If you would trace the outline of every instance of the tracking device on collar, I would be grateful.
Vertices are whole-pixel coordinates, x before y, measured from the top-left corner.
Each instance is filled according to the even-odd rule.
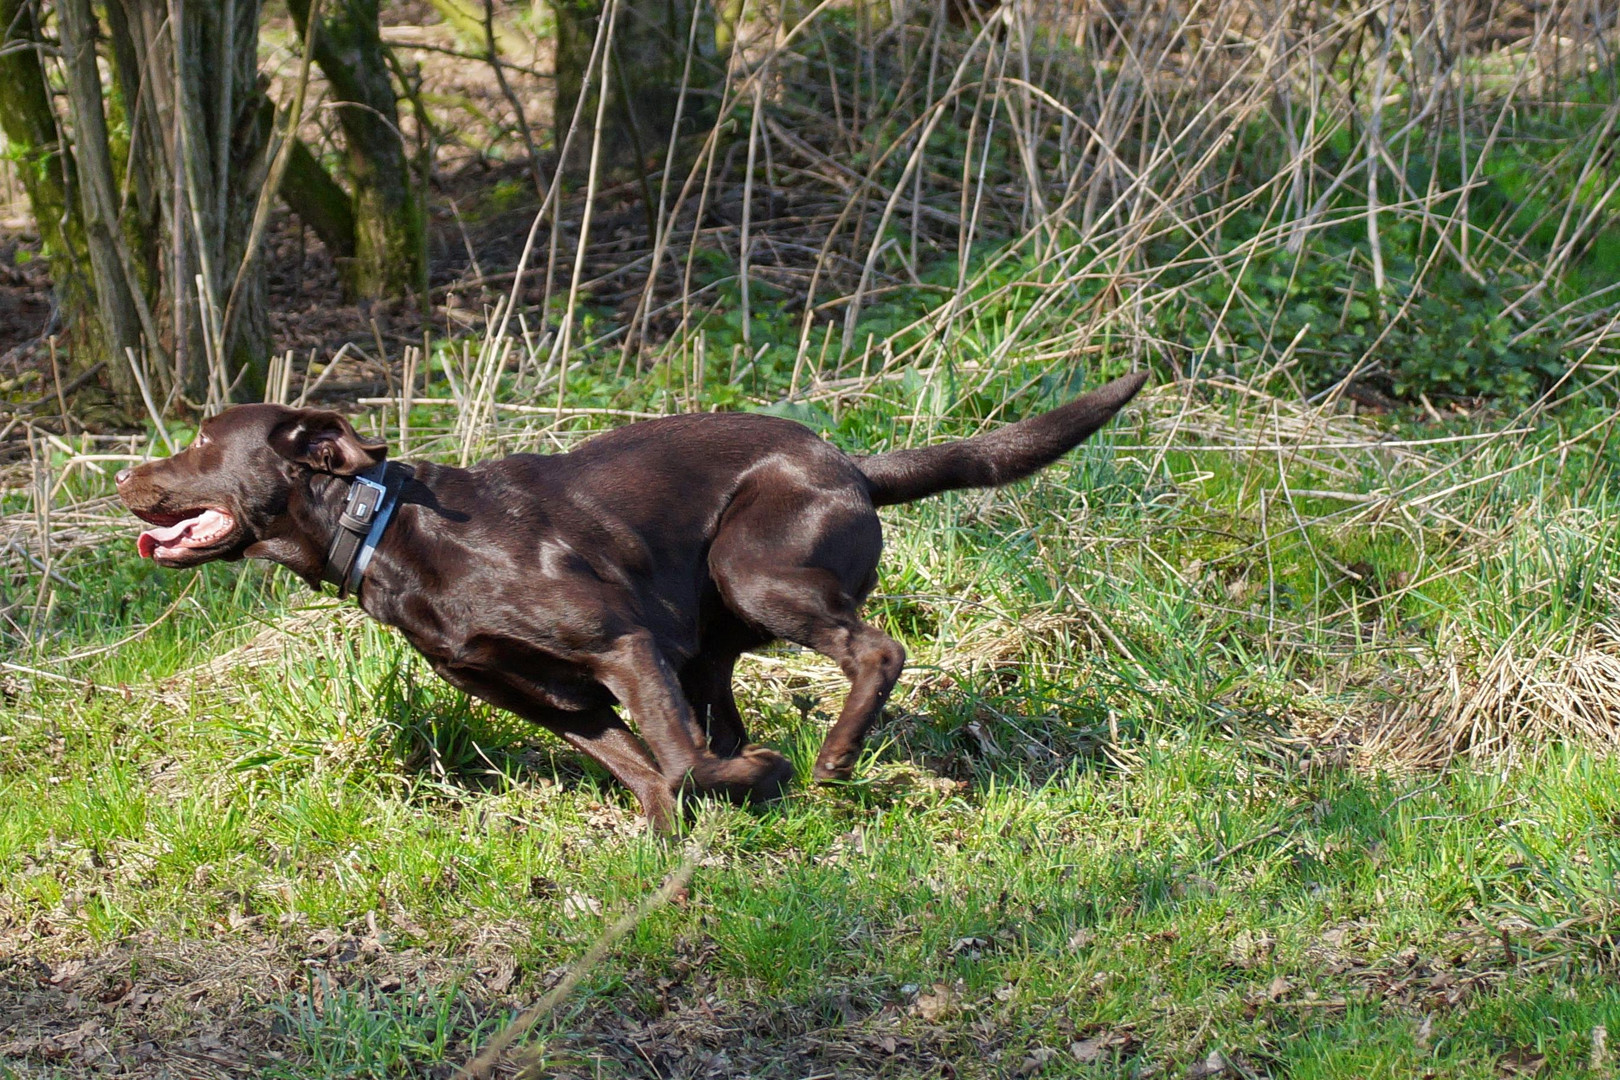
[[[401,478],[390,470],[388,462],[383,462],[353,477],[350,490],[322,575],[323,580],[337,585],[339,598],[346,598],[357,589],[396,504]]]

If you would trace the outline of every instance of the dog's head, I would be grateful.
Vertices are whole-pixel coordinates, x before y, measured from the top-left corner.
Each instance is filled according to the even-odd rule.
[[[344,417],[336,412],[269,405],[248,405],[232,408],[204,421],[191,445],[174,456],[121,471],[116,478],[119,495],[133,513],[155,527],[138,536],[139,553],[166,567],[181,568],[219,559],[272,558],[307,574],[310,569],[297,563],[324,558],[306,529],[317,475],[353,476],[384,460],[387,445],[362,438]]]

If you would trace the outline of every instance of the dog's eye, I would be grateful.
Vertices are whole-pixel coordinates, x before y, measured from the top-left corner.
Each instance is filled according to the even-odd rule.
[[[207,435],[199,432],[191,445],[194,448],[200,448],[208,445],[210,441]]]

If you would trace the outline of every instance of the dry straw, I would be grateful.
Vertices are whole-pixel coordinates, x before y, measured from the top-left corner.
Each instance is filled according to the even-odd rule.
[[[1620,632],[1610,623],[1600,623],[1570,643],[1535,646],[1515,637],[1483,657],[1468,647],[1434,661],[1402,698],[1375,715],[1372,722],[1354,732],[1362,754],[1370,764],[1415,768],[1441,767],[1460,757],[1499,763],[1532,754],[1540,747],[1578,742],[1605,751],[1620,750]]]

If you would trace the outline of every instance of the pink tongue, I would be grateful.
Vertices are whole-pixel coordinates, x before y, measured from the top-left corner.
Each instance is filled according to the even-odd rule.
[[[144,558],[152,557],[159,547],[186,547],[195,545],[187,543],[189,532],[196,528],[205,542],[211,542],[218,530],[218,526],[228,520],[225,515],[211,508],[194,517],[183,520],[171,526],[151,529],[140,534],[137,540],[138,553]]]

